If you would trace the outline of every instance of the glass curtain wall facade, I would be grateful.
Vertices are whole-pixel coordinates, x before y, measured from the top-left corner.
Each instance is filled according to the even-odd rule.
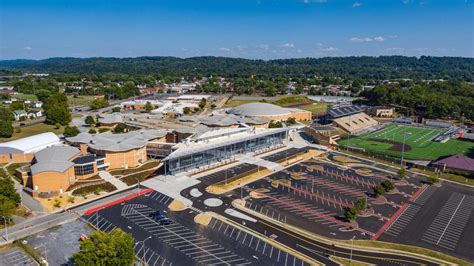
[[[233,143],[227,144],[223,142],[221,146],[203,151],[189,154],[176,158],[165,160],[165,170],[166,174],[174,174],[192,169],[212,163],[226,160],[231,158],[237,154],[242,154],[256,151],[282,144],[287,137],[287,131],[277,133]]]

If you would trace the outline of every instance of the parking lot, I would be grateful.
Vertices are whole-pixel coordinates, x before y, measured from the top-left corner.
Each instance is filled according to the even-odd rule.
[[[150,265],[169,265],[173,264],[186,265],[216,265],[220,264],[235,265],[259,264],[272,265],[305,265],[304,262],[270,245],[253,235],[238,228],[222,222],[213,218],[208,226],[199,225],[194,222],[194,217],[200,210],[187,210],[179,212],[171,212],[167,206],[171,202],[171,198],[157,192],[151,192],[120,204],[106,208],[85,217],[89,223],[104,231],[110,231],[117,227],[132,234],[135,240],[135,249],[137,256]],[[158,211],[173,222],[168,225],[164,225],[151,218],[149,214]]]
[[[27,265],[29,266],[38,265],[25,251],[17,247],[15,247],[8,250],[4,251],[0,253],[0,265],[7,265],[11,266],[22,265]]]
[[[420,187],[416,185],[399,182],[395,180],[396,190],[384,196],[386,201],[375,200],[371,195],[373,187],[390,178],[387,174],[371,169],[371,175],[363,176],[357,173],[360,168],[343,168],[331,164],[311,160],[295,165],[249,185],[247,190],[258,194],[248,201],[247,207],[270,217],[292,225],[307,229],[319,234],[340,239],[349,239],[353,237],[360,239],[369,239],[375,235],[400,209]],[[345,208],[353,207],[358,198],[367,198],[368,206],[371,211],[359,217],[356,224],[350,223],[343,218]]]

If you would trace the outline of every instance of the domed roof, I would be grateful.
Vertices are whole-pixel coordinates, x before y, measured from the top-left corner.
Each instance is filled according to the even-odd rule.
[[[287,115],[291,113],[288,109],[272,104],[266,103],[256,102],[254,103],[250,103],[241,105],[236,107],[229,110],[228,113],[241,116],[268,116]]]

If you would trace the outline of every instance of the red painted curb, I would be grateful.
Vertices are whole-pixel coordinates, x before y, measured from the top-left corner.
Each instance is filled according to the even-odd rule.
[[[378,230],[376,234],[372,236],[371,240],[375,240],[379,238],[382,233],[396,220],[409,205],[410,204],[405,203],[401,208],[397,210],[385,224]]]
[[[121,203],[132,199],[142,195],[153,191],[152,189],[148,188],[141,191],[124,197],[111,202],[107,203],[103,205],[92,208],[88,210],[83,214],[85,215],[89,215],[94,213],[102,209],[107,208],[111,206],[116,205]]]
[[[410,197],[409,201],[412,202],[417,199],[420,195],[425,189],[425,187],[423,186],[418,190]]]

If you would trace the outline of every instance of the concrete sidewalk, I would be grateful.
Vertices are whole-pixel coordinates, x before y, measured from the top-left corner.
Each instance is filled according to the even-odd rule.
[[[111,183],[112,184],[119,190],[125,189],[128,187],[127,184],[111,175],[109,172],[105,171],[99,171],[99,176],[104,180]]]

